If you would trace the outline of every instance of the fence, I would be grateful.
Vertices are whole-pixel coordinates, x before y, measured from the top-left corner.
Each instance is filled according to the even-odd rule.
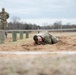
[[[20,35],[20,39],[23,39],[23,35],[24,33],[23,32],[25,31],[19,30],[0,30],[0,44],[3,44],[5,40],[5,32],[12,33],[12,40],[13,42],[17,41],[17,33],[21,34]],[[25,32],[26,38],[29,38],[29,32],[27,31]]]
[[[26,38],[29,38],[29,32],[30,32],[34,31],[32,32],[36,31],[34,32],[38,31],[36,32],[43,31],[56,32],[75,32],[76,30],[76,28],[71,29],[73,28],[69,29],[54,29],[42,30],[0,30],[0,44],[3,44],[5,40],[5,32],[12,33],[12,39],[13,43],[15,41],[17,41],[17,33],[21,34],[20,35],[20,39],[23,39],[23,34],[26,33]]]

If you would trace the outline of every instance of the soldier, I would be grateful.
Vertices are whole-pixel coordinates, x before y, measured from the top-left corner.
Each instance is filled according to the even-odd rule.
[[[9,18],[9,14],[5,11],[5,8],[2,8],[2,11],[0,13],[0,17],[1,23],[0,21],[1,25],[0,23],[0,29],[5,30],[8,28],[7,19]],[[5,36],[7,37],[7,32],[5,32]]]
[[[58,42],[60,40],[54,36],[53,36],[47,32],[44,33],[42,33],[36,34],[33,38],[33,40],[36,42],[34,43],[39,45],[42,44],[46,45],[44,44],[54,44]]]

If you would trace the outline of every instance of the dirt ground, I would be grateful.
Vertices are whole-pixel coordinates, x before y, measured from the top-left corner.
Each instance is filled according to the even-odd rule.
[[[5,54],[0,54],[0,75],[75,75],[76,73],[76,55],[72,54],[74,55],[62,54],[49,54],[43,55],[45,54],[39,55],[33,55],[35,54],[31,55],[24,55],[26,54],[19,55],[11,54],[7,54],[3,55]]]
[[[12,42],[12,37],[11,39],[12,35],[10,34],[7,35],[9,36],[5,39],[5,43],[4,44],[0,44],[0,51],[75,51],[76,49],[76,32],[51,32],[51,34],[59,38],[59,42],[58,43],[49,45],[50,44],[44,45],[34,45],[33,36],[36,34],[34,33],[29,33],[29,38],[27,39],[24,37],[26,37],[25,34],[23,39],[20,40],[19,35],[18,33],[17,41],[16,42]]]

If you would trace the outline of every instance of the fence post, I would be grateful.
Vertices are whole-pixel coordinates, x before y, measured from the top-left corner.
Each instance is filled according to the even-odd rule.
[[[23,39],[23,31],[20,31],[20,39]]]
[[[26,38],[29,38],[29,33],[30,32],[26,31]]]
[[[14,31],[12,33],[12,41],[17,41],[17,33],[18,32]]]
[[[5,39],[4,35],[4,31],[0,31],[0,44],[3,44]]]

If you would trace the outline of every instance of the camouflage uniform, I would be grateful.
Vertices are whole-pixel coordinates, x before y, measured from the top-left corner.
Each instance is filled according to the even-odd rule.
[[[0,29],[7,29],[8,25],[7,22],[8,17],[9,19],[9,14],[6,12],[0,12]]]
[[[53,36],[47,32],[43,33],[36,34],[38,35],[36,36],[41,36],[44,40],[45,43],[52,44],[56,43],[60,40],[54,36]]]
[[[8,13],[4,11],[5,12],[0,12],[0,29],[2,30],[6,30],[8,28],[7,19],[9,18],[9,14]],[[5,36],[7,37],[7,32],[5,32]],[[6,10],[4,8],[1,9]]]

